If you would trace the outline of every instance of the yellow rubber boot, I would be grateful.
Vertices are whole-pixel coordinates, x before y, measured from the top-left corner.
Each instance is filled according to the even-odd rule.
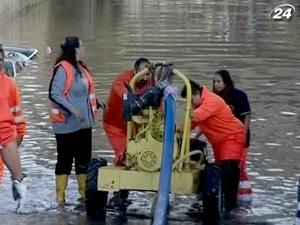
[[[68,175],[56,175],[56,199],[57,203],[61,204],[65,202],[65,191],[67,187],[68,179]]]
[[[79,174],[77,175],[76,175],[78,183],[78,190],[80,194],[82,200],[84,200],[86,196],[85,194],[87,185],[86,186],[87,178],[87,174]]]

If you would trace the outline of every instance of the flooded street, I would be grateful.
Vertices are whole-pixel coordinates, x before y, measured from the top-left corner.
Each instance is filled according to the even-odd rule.
[[[153,61],[172,61],[178,69],[186,74],[211,88],[213,72],[221,68],[226,68],[231,72],[237,87],[245,90],[248,95],[253,113],[251,126],[252,138],[249,156],[249,173],[254,192],[253,212],[239,221],[235,221],[230,225],[243,224],[292,224],[296,209],[297,180],[300,175],[300,44],[300,2],[295,0],[278,1],[256,0],[153,0],[149,1],[135,0],[87,0],[83,1],[61,0],[0,0],[0,43],[9,46],[33,47],[39,49],[38,59],[31,64],[17,79],[21,91],[28,128],[21,149],[22,162],[27,175],[28,193],[19,216],[14,213],[16,204],[12,199],[8,172],[0,189],[0,224],[7,225],[70,225],[90,225],[96,223],[86,220],[84,211],[79,208],[77,201],[78,195],[75,175],[71,176],[67,193],[68,206],[62,211],[56,210],[54,169],[56,160],[56,144],[48,118],[48,87],[54,62],[59,53],[59,44],[63,41],[65,36],[77,35],[84,41],[86,53],[86,62],[93,73],[96,84],[98,98],[102,101],[106,101],[112,80],[123,70],[132,66],[137,58],[143,56]],[[170,224],[192,225],[201,223],[188,216],[186,212],[193,201],[193,196],[172,196]],[[102,156],[112,162],[113,153],[105,136],[102,126],[98,121],[93,133],[93,156]],[[150,195],[143,193],[135,192],[130,195],[133,202],[128,211],[141,216],[150,215],[151,201]],[[290,21],[273,21],[269,19],[269,13],[277,4],[292,3],[296,8],[296,13]],[[131,216],[125,224],[149,224],[149,219]],[[105,224],[119,224],[110,213]],[[52,54],[46,54],[47,45],[51,47]]]

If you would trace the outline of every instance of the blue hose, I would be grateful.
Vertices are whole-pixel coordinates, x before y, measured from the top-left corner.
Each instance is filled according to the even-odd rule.
[[[297,205],[297,209],[295,221],[295,225],[300,225],[300,179],[299,177],[298,188],[298,192]]]
[[[164,137],[163,154],[162,158],[161,167],[159,187],[158,198],[156,204],[153,221],[153,225],[163,225],[167,224],[168,214],[169,195],[170,189],[172,170],[173,150],[174,146],[175,124],[175,99],[172,95],[168,95],[165,100],[164,105],[165,103],[165,122]]]

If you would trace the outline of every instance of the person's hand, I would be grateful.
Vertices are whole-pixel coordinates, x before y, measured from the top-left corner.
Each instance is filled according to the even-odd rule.
[[[184,127],[182,123],[176,130],[176,133],[181,136],[182,136]]]
[[[106,103],[102,102],[99,104],[99,108],[103,108],[102,109],[104,112],[107,108],[107,107]]]
[[[13,198],[15,201],[23,199],[25,197],[27,189],[26,185],[21,181],[14,179],[12,182],[12,192]]]
[[[192,138],[195,139],[199,139],[199,138],[202,134],[201,128],[199,127],[195,127],[192,133]]]
[[[99,99],[96,99],[96,103],[97,107],[96,105],[97,109],[101,109],[100,108],[104,111],[106,110],[107,106],[105,102],[101,102],[97,100]]]
[[[22,136],[18,136],[16,139],[17,145],[19,147],[21,145],[23,138]]]
[[[72,109],[71,112],[78,120],[82,121],[85,119],[84,116],[80,113],[81,112],[76,109]]]

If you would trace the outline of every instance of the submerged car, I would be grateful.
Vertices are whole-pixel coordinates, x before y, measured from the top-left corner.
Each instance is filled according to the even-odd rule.
[[[4,72],[8,75],[13,78],[16,78],[26,66],[28,63],[37,58],[38,50],[34,48],[30,48],[10,47],[4,47],[3,45],[4,53]]]
[[[13,78],[16,78],[21,72],[24,68],[25,66],[24,62],[20,61],[16,59],[10,58],[11,59],[6,59],[5,58],[3,67],[4,69],[4,73]]]
[[[12,47],[6,47],[4,46],[3,48],[5,52],[7,58],[13,57],[17,57],[21,58],[25,61],[31,60],[35,60],[38,54],[38,50],[34,48],[30,48]]]

